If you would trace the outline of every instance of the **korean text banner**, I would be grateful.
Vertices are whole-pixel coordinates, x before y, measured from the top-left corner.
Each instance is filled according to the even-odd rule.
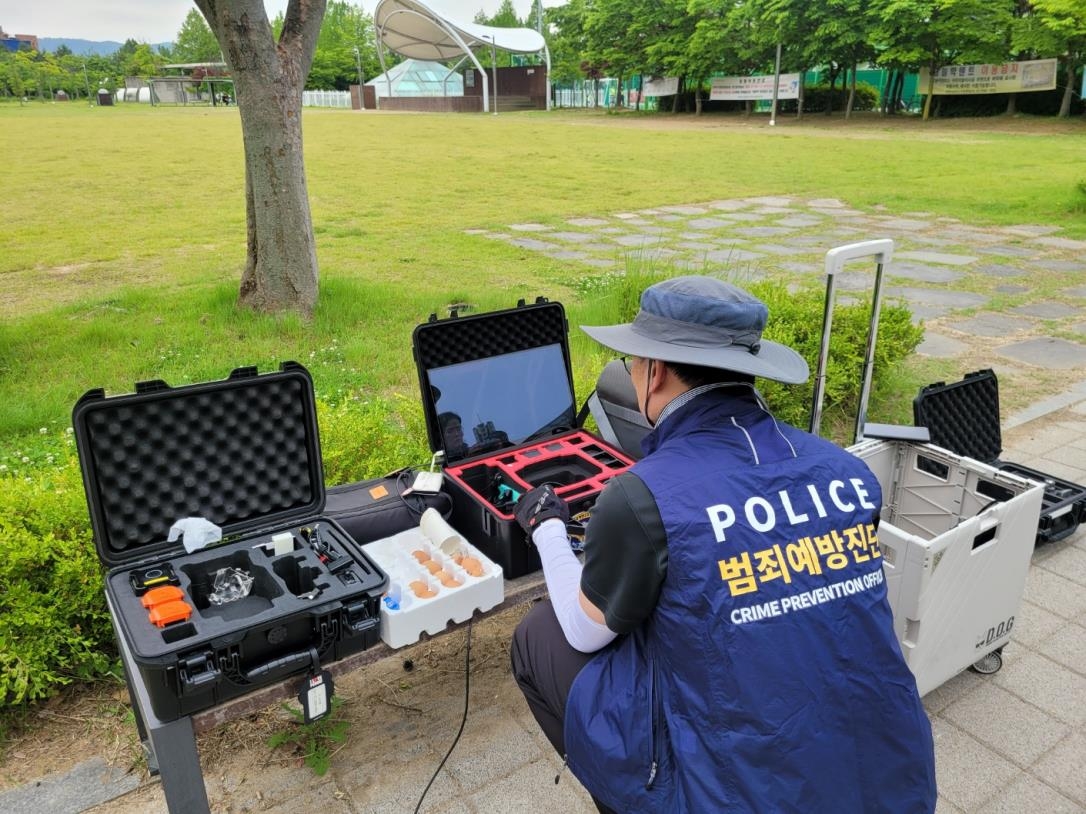
[[[1056,88],[1057,59],[1050,59],[993,64],[946,66],[940,69],[935,76],[933,95],[953,95],[1044,91]],[[926,93],[929,81],[929,69],[920,69],[918,87],[919,93]]]
[[[773,99],[774,75],[759,75],[757,76],[740,76],[718,77],[712,79],[710,100],[750,100]],[[799,95],[800,74],[796,73],[780,74],[780,78],[777,99],[797,99]]]
[[[642,90],[643,96],[653,96],[660,97],[674,95],[678,93],[679,81],[678,77],[652,77],[644,81]]]

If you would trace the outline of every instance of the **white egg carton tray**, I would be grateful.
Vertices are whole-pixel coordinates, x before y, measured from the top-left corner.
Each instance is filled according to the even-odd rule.
[[[381,601],[380,616],[380,637],[391,648],[399,648],[417,642],[423,632],[433,635],[444,631],[449,622],[466,622],[476,610],[486,612],[504,600],[504,580],[502,568],[461,537],[454,543],[445,542],[443,552],[418,526],[395,535],[366,544],[362,549],[389,575],[389,586]],[[478,575],[474,575],[454,560],[456,554],[474,558],[479,565],[468,563]],[[430,562],[439,566],[434,574]]]

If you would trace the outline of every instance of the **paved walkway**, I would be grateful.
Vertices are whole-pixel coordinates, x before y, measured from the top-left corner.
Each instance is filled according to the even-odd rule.
[[[898,241],[886,294],[904,297],[928,329],[921,353],[961,362],[960,375],[983,366],[997,369],[1004,399],[1023,406],[1003,413],[1004,459],[1086,485],[1086,241],[1067,240],[1046,227],[981,228],[920,213],[898,216],[852,210],[840,201],[775,197],[720,201],[574,219],[562,224],[516,224],[503,231],[473,231],[596,273],[621,268],[627,257],[697,270],[732,270],[749,274],[820,275],[825,251],[842,243],[888,236]],[[924,697],[935,731],[940,812],[1086,812],[1086,523],[1073,537],[1035,550],[1023,603],[1001,671],[989,677],[965,671]],[[356,709],[350,741],[334,755],[331,771],[323,778],[267,749],[259,723],[244,722],[201,742],[218,747],[211,758],[202,751],[213,812],[411,813],[459,726],[463,703],[462,653],[429,660],[428,644],[409,653],[421,665],[413,674],[400,671],[399,661],[367,668],[340,681],[339,691]],[[511,622],[507,617],[476,625],[469,718],[461,740],[427,795],[422,811],[444,814],[593,813],[589,800],[540,735],[508,673],[504,644]],[[95,812],[99,814],[145,814],[166,811],[159,784],[91,762],[61,776],[0,794],[0,812]],[[1046,398],[1031,398],[1017,389],[1044,377],[1057,383]],[[860,269],[842,275],[841,289],[866,290],[871,284]],[[381,702],[355,704],[379,686]],[[464,633],[444,637],[454,650],[462,645]]]

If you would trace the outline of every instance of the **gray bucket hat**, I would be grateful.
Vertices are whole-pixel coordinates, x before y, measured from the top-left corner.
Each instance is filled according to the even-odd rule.
[[[632,323],[609,326],[581,326],[583,330],[596,341],[623,354],[669,362],[729,370],[792,384],[805,382],[810,374],[807,362],[790,347],[761,338],[769,314],[767,306],[748,292],[717,278],[701,276],[681,276],[653,284],[642,293],[639,312]]]

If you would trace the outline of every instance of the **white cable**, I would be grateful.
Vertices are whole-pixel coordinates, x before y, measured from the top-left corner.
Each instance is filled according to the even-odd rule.
[[[617,635],[606,626],[598,623],[587,615],[580,602],[580,582],[583,566],[571,549],[564,523],[556,517],[546,521],[534,530],[532,539],[539,551],[548,592],[558,621],[570,646],[583,653],[592,653],[609,644]]]

